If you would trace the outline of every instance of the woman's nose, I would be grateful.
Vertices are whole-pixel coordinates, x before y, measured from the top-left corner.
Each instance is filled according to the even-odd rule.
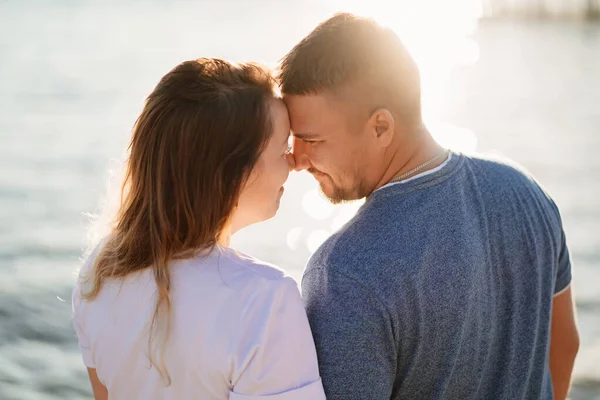
[[[288,153],[287,155],[286,153],[286,159],[288,163],[289,169],[291,171],[295,169],[296,162],[295,161],[294,155],[292,153]]]

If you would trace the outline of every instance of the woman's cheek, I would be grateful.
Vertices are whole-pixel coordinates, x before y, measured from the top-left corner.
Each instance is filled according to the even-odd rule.
[[[286,156],[282,156],[284,157],[281,157],[280,168],[282,180],[282,185],[288,178],[290,170],[290,164]]]

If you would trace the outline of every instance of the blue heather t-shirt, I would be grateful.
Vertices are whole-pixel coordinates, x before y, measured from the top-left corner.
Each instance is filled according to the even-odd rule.
[[[302,292],[316,344],[323,383],[328,400],[414,399],[553,399],[549,365],[549,349],[552,296],[568,287],[571,279],[570,261],[558,209],[550,198],[530,176],[507,164],[453,153],[447,164],[438,171],[405,183],[390,185],[373,193],[352,220],[323,244],[309,261],[303,277]]]

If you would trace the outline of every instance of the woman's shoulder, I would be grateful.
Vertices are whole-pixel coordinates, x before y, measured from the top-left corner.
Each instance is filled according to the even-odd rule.
[[[220,247],[217,249],[218,255],[218,260],[216,264],[219,271],[220,276],[227,285],[231,287],[254,287],[259,286],[265,289],[269,289],[277,291],[283,287],[289,290],[298,290],[297,282],[282,269],[275,265],[228,247]]]
[[[191,259],[183,260],[173,265],[171,272],[176,274],[180,278],[186,280],[196,280],[212,286],[216,285],[238,290],[243,289],[276,289],[281,286],[294,286],[294,290],[298,290],[297,282],[278,266],[271,264],[229,247],[221,246],[216,246],[210,250]]]
[[[227,264],[228,268],[233,271],[238,272],[259,280],[276,281],[286,280],[291,278],[287,276],[284,270],[277,266],[231,248],[227,247],[220,247],[219,252],[223,259]]]
[[[195,259],[188,269],[189,273],[184,273],[180,278],[186,276],[186,283],[177,286],[194,287],[198,284],[211,286],[202,291],[193,290],[194,293],[211,293],[218,297],[222,296],[248,312],[248,307],[260,309],[284,302],[302,303],[297,282],[283,270],[277,266],[230,248],[221,246],[213,249],[208,257]],[[192,275],[199,274],[198,279],[194,279]]]

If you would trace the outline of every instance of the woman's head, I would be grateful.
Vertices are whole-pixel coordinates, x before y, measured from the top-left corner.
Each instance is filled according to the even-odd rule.
[[[146,225],[154,223],[157,234],[166,240],[165,244],[175,252],[211,245],[224,234],[239,212],[247,215],[241,223],[250,223],[272,216],[277,193],[287,177],[287,164],[281,153],[279,169],[263,168],[272,137],[285,135],[285,142],[290,131],[287,111],[282,112],[281,100],[275,99],[273,79],[267,71],[253,64],[234,65],[221,60],[199,59],[180,64],[163,78],[148,98],[144,109],[135,126],[131,143],[123,207],[119,216],[120,230],[127,229],[132,220],[141,217]],[[278,174],[279,182],[275,189],[266,187],[262,197],[265,202],[242,202],[247,208],[239,210],[237,205],[247,191],[273,173]]]
[[[133,130],[122,188],[120,204],[110,236],[95,260],[90,291],[83,296],[91,300],[99,293],[104,278],[119,278],[151,266],[158,288],[157,304],[152,327],[162,308],[169,316],[170,306],[169,296],[170,282],[168,267],[169,260],[190,255],[224,241],[231,231],[273,216],[277,210],[283,185],[289,173],[288,152],[289,121],[286,107],[275,94],[274,80],[266,70],[254,64],[232,64],[222,60],[202,58],[180,64],[164,76],[148,98]]]

